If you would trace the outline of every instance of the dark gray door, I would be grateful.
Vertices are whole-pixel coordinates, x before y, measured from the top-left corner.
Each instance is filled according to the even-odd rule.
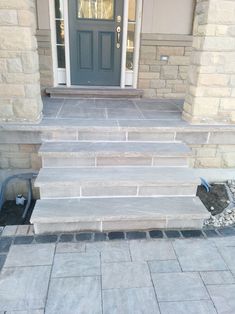
[[[69,17],[70,39],[71,76],[71,84],[76,85],[107,86],[120,86],[121,63],[123,12],[123,0],[69,0]]]

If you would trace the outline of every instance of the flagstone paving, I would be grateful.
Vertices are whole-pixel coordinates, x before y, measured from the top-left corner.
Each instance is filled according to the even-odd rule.
[[[92,242],[79,242],[39,243],[16,245],[7,238],[1,238],[0,259],[3,266],[0,275],[0,314],[72,314],[168,314],[235,314],[235,235],[221,238],[161,239],[123,240]]]

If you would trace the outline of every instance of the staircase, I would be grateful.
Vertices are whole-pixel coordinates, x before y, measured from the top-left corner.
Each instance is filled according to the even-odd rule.
[[[178,228],[191,229],[202,228],[203,220],[210,215],[196,196],[196,190],[201,181],[194,176],[193,170],[188,167],[188,159],[191,153],[189,148],[183,142],[164,142],[164,139],[157,142],[137,141],[96,141],[96,130],[90,132],[88,136],[81,141],[67,142],[46,142],[42,144],[40,151],[42,158],[43,166],[35,183],[40,189],[41,198],[36,204],[31,220],[37,234],[61,232],[137,230],[148,230],[154,228],[174,229]]]

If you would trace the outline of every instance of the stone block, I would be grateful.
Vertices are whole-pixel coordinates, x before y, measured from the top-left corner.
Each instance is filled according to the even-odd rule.
[[[139,73],[139,79],[147,79],[151,80],[155,79],[159,79],[160,75],[159,73],[151,72],[141,72],[143,73]]]
[[[18,10],[18,22],[20,26],[29,27],[31,27],[34,31],[36,28],[36,22],[35,13],[34,11],[24,10]]]
[[[170,56],[169,61],[169,65],[189,65],[190,62],[189,57],[185,56]]]
[[[32,33],[30,28],[23,27],[9,26],[11,27],[6,26],[2,26],[1,28],[0,37],[0,49],[3,50],[21,51],[30,50],[35,50],[36,48],[36,42],[32,37]]]
[[[232,111],[230,110],[235,110],[235,98],[223,98],[222,100],[221,98],[220,105],[220,109],[223,110]]]
[[[165,88],[166,83],[165,80],[160,80],[160,79],[158,80],[151,80],[150,85],[151,88],[157,88],[155,89],[161,88]]]
[[[162,66],[161,71],[161,78],[164,79],[177,79],[178,73],[178,66]]]
[[[11,58],[7,60],[7,64],[8,72],[12,73],[16,73],[21,72],[23,71],[21,59],[19,58]]]
[[[1,9],[0,12],[0,26],[15,25],[19,24],[18,23],[17,15],[17,11],[15,10],[11,10]]]
[[[157,47],[157,55],[159,56],[163,55],[172,56],[183,56],[184,54],[184,47],[177,47],[163,46],[159,46],[161,47]]]
[[[25,94],[24,90],[24,86],[19,84],[0,84],[0,97],[4,97],[6,98],[14,96],[24,96]]]

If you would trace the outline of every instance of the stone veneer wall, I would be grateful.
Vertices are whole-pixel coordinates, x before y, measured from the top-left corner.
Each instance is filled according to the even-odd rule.
[[[42,107],[42,103],[40,95],[40,81],[38,60],[37,45],[35,37],[36,22],[35,9],[35,0],[1,0],[0,3],[0,120],[5,122],[10,121],[19,122],[24,121],[31,122],[35,122],[39,120],[41,116]]]
[[[34,172],[38,172],[42,165],[40,155],[39,157],[38,152],[40,145],[36,144],[15,144],[0,144],[0,182],[12,175],[21,173]],[[6,193],[6,199],[14,199],[17,194],[22,193],[27,193],[27,184],[23,181],[12,181],[8,186]],[[35,198],[39,198],[39,192],[37,188],[33,188],[33,193]]]
[[[217,122],[230,123],[235,123],[235,1],[227,0],[197,0],[195,19],[194,25],[193,48],[191,56],[189,71],[187,92],[185,101],[183,117],[192,123],[213,123]]]
[[[192,43],[192,36],[182,35],[141,34],[139,76],[138,87],[144,90],[144,96],[147,97],[184,98],[186,90],[186,83]],[[161,56],[167,56],[169,57],[168,61],[160,61]]]
[[[37,29],[36,36],[38,44],[39,63],[40,75],[40,79],[41,89],[43,93],[46,87],[50,87],[53,86],[53,66],[52,59],[51,38],[51,30],[44,30],[46,29],[41,30]]]

